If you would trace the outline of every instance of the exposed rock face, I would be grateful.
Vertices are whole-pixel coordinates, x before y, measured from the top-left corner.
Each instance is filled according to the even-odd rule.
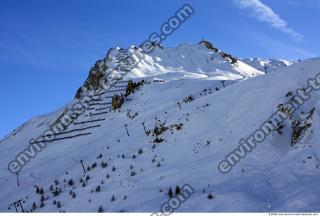
[[[124,97],[121,95],[114,95],[112,98],[112,109],[115,110],[121,108],[121,107],[124,102]]]
[[[94,91],[98,90],[102,88],[104,84],[114,77],[113,77],[116,73],[127,72],[131,70],[130,66],[130,62],[128,62],[129,55],[127,49],[117,48],[112,48],[108,50],[106,57],[102,59],[97,61],[91,69],[90,69],[88,77],[85,82],[83,86],[79,88],[76,94],[75,98],[78,99],[82,97],[85,92],[90,91]],[[136,48],[131,48],[134,49]]]
[[[80,99],[83,93],[82,87],[80,87],[77,91],[75,97],[75,99]]]
[[[237,59],[235,58],[231,55],[224,52],[213,46],[213,44],[206,40],[203,40],[198,43],[202,45],[203,45],[210,50],[215,51],[213,52],[218,52],[221,56],[223,58],[230,62],[231,64],[235,65],[237,63]]]
[[[198,43],[202,45],[203,45],[209,49],[210,50],[214,51],[215,52],[219,52],[219,48],[218,50],[217,48],[213,46],[213,44],[206,40],[203,40]]]
[[[104,60],[98,60],[95,64],[91,69],[89,73],[89,75],[84,85],[88,90],[96,90],[100,88],[101,86],[101,79],[105,77],[108,67],[104,62]]]
[[[164,49],[163,45],[153,42],[152,43],[151,42],[152,46],[157,47],[161,49]]]
[[[99,60],[95,63],[93,67],[90,69],[88,77],[85,82],[83,86],[78,89],[76,94],[74,98],[78,99],[82,97],[84,92],[87,91],[93,91],[97,90],[102,87],[101,85],[102,81],[106,81],[108,76],[108,67],[107,63],[108,55],[107,56],[105,59]]]
[[[125,96],[127,96],[131,94],[132,92],[133,94],[135,90],[140,88],[140,86],[144,84],[144,80],[142,80],[139,82],[133,82],[131,79],[128,83]]]
[[[311,121],[310,121],[314,113],[315,109],[314,107],[309,113],[308,115],[304,116],[302,116],[298,119],[292,122],[292,129],[291,142],[291,146],[293,146],[299,142],[304,136],[304,135],[309,127],[310,128],[312,124]]]

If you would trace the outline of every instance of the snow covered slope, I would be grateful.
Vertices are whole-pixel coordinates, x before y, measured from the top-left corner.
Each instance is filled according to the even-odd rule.
[[[319,72],[320,59],[310,59],[294,65],[281,68],[281,73],[272,73],[264,75],[241,61],[235,61],[212,46],[202,43],[195,45],[184,45],[174,48],[158,48],[151,54],[146,56],[144,60],[120,82],[107,91],[99,93],[99,97],[89,103],[89,108],[60,133],[19,172],[19,188],[16,182],[17,176],[8,171],[8,164],[24,149],[30,147],[29,140],[38,137],[75,103],[85,97],[85,93],[99,87],[98,80],[108,80],[108,73],[117,68],[117,54],[125,55],[131,51],[117,48],[110,50],[106,58],[97,62],[83,87],[79,89],[75,99],[59,111],[32,119],[0,142],[0,150],[3,154],[0,159],[0,211],[15,211],[6,207],[13,202],[23,198],[23,206],[26,211],[47,212],[97,212],[99,208],[107,212],[150,212],[159,211],[162,204],[168,201],[168,189],[189,184],[196,191],[175,211],[207,212],[228,211],[320,211],[319,165],[320,147],[318,142],[320,134],[318,124],[320,112],[319,100],[320,96],[319,92],[314,92],[311,99],[284,123],[280,133],[273,133],[227,174],[222,174],[217,168],[220,161],[238,145],[239,140],[252,134],[279,106],[291,99],[289,92],[306,85],[308,79],[313,77]],[[112,95],[126,93],[129,79],[141,83],[140,87],[126,97],[121,107],[115,111],[110,111]],[[312,117],[307,119],[308,125],[292,142],[294,121],[307,118],[314,108]],[[124,74],[123,68],[117,72]]]
[[[242,60],[242,61],[256,69],[260,71],[266,72],[264,71],[271,72],[282,67],[288,66],[293,64],[292,62],[285,60],[270,59],[252,58],[245,58],[240,60]]]
[[[250,66],[213,46],[209,41],[202,41],[198,44],[183,44],[177,47],[171,48],[165,48],[160,45],[155,45],[153,53],[145,54],[142,49],[132,45],[129,49],[125,49],[117,47],[109,50],[105,58],[97,61],[90,71],[89,76],[83,87],[80,88],[77,94],[79,97],[84,92],[99,88],[102,79],[106,83],[111,76],[122,75],[124,79],[135,78],[140,78],[154,76],[163,77],[167,79],[176,79],[189,77],[192,78],[215,78],[227,80],[239,80],[248,78],[263,74],[264,73]],[[122,60],[134,55],[141,60],[134,67],[132,62]]]

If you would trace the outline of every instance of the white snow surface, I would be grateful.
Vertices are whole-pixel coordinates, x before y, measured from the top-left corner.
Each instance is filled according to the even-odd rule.
[[[265,71],[266,69],[267,73],[269,72],[273,72],[273,71],[283,67],[288,66],[293,64],[293,62],[287,60],[275,59],[271,59],[253,58],[243,58],[242,61],[256,69],[260,71]]]
[[[79,124],[71,124],[66,130],[71,136],[88,131],[92,134],[47,143],[47,147],[29,162],[19,173],[20,187],[16,182],[16,176],[8,171],[8,164],[22,151],[30,145],[28,140],[40,136],[49,126],[53,124],[66,108],[71,106],[76,100],[72,101],[60,110],[44,116],[35,117],[13,132],[0,142],[1,159],[0,164],[0,212],[13,211],[8,209],[9,204],[20,199],[24,199],[23,208],[30,211],[34,201],[37,207],[34,212],[96,212],[101,205],[106,212],[149,212],[160,211],[160,206],[168,200],[167,189],[188,184],[196,191],[175,211],[182,212],[221,212],[320,211],[320,176],[319,167],[320,147],[319,142],[320,134],[319,123],[320,117],[319,92],[314,92],[311,99],[296,112],[298,116],[315,108],[311,127],[307,129],[299,143],[292,147],[290,140],[292,130],[290,122],[285,123],[282,134],[273,133],[227,174],[220,173],[217,168],[219,162],[237,146],[240,139],[248,137],[277,110],[278,105],[287,102],[286,93],[306,85],[308,79],[320,72],[320,58],[306,60],[300,63],[280,68],[275,73],[265,74],[240,61],[234,66],[217,54],[200,45],[191,45],[185,44],[175,48],[158,48],[144,59],[137,68],[125,75],[124,80],[133,79],[133,81],[145,80],[145,84],[133,94],[129,95],[119,110],[95,116],[90,116],[104,106],[94,105],[74,121],[79,123],[96,119],[106,119],[102,121]],[[183,124],[179,131],[173,127],[159,136],[165,141],[154,145],[155,136],[145,134],[142,124],[144,122],[147,130],[153,130],[159,121],[169,127],[175,124]],[[40,208],[40,195],[35,192],[35,185],[44,188],[44,206]],[[107,64],[112,67],[114,55],[119,51],[119,47],[111,50]],[[86,168],[96,162],[97,166],[84,174],[81,164],[82,159]],[[105,93],[99,103],[108,103],[113,93]],[[59,196],[53,196],[50,185],[61,189]],[[87,176],[91,176],[84,188],[79,181]],[[191,94],[194,100],[188,103],[182,101]],[[71,130],[97,126],[80,132]],[[60,201],[61,209],[54,204],[54,200]],[[102,161],[107,162],[107,167],[100,166]],[[74,185],[68,185],[70,179],[74,179]],[[209,193],[213,195],[213,199],[207,199]],[[73,199],[70,190],[77,194]],[[101,191],[95,191],[100,184]],[[127,125],[129,137],[126,132],[125,124]],[[63,138],[66,134],[56,136]],[[113,195],[115,200],[111,201]]]

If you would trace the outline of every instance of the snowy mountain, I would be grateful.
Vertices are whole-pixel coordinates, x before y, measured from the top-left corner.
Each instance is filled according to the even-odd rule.
[[[245,58],[240,60],[244,61],[243,62],[260,71],[267,72],[271,72],[282,67],[288,66],[293,64],[294,63],[287,60],[268,59],[254,58]]]
[[[311,59],[279,69],[280,73],[264,73],[218,49],[205,40],[198,44],[184,44],[174,48],[166,48],[158,45],[152,54],[144,54],[144,58],[132,69],[131,65],[118,60],[135,52],[144,53],[140,48],[133,46],[128,49],[112,48],[103,59],[96,62],[83,86],[79,89],[74,100],[61,109],[50,114],[33,118],[3,139],[0,144],[0,151],[4,153],[0,159],[0,211],[15,211],[14,205],[9,205],[20,200],[25,211],[46,212],[161,212],[161,206],[180,194],[185,184],[192,188],[192,193],[174,210],[178,212],[283,211],[320,211],[319,165],[320,149],[319,142],[320,94],[316,90],[308,100],[293,113],[285,104],[295,100],[295,90],[306,86],[309,79],[316,76],[320,67],[320,59]],[[245,156],[227,173],[220,172],[219,165],[239,144],[239,140],[250,136],[277,110],[288,116],[270,135]],[[103,84],[120,75],[122,79],[106,90],[100,90]],[[86,98],[87,107],[76,115],[71,110]],[[19,170],[19,158],[12,162],[19,153],[21,160],[30,160]],[[31,157],[25,159],[20,154],[24,152]],[[72,113],[70,119],[64,119],[68,112]],[[38,153],[41,143],[46,144]],[[19,171],[17,176],[14,171],[15,167]],[[21,211],[20,203],[15,206]]]
[[[88,78],[83,87],[79,89],[79,93],[98,88],[101,80],[107,81],[109,76],[126,74],[125,79],[155,76],[159,78],[176,79],[189,77],[192,78],[209,78],[218,77],[219,79],[234,80],[238,80],[252,77],[263,73],[251,67],[250,66],[213,46],[209,41],[202,41],[198,44],[183,44],[177,47],[171,48],[165,48],[160,45],[155,45],[155,48],[153,52],[149,54],[144,54],[143,50],[135,46],[132,46],[128,49],[119,48],[119,47],[110,49],[104,59],[97,61],[93,68],[91,70]],[[132,55],[139,56],[137,57],[144,56],[143,57],[136,66],[132,67],[131,62],[125,62],[120,60]]]

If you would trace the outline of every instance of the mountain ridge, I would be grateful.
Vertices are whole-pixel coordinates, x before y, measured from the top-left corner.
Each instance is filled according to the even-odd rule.
[[[102,210],[108,212],[158,212],[163,204],[170,199],[168,190],[189,185],[194,191],[176,212],[224,212],[315,211],[319,210],[319,168],[320,147],[317,140],[320,135],[318,127],[320,93],[316,91],[312,92],[311,97],[276,130],[242,160],[227,174],[222,174],[218,169],[218,163],[239,145],[239,140],[250,135],[277,110],[286,110],[283,105],[294,99],[296,89],[306,87],[308,79],[316,76],[319,72],[320,58],[311,59],[279,68],[273,73],[264,73],[238,60],[235,64],[228,54],[221,54],[215,46],[197,44],[179,46],[175,48],[157,48],[154,53],[147,55],[131,72],[114,70],[120,64],[115,61],[122,48],[115,48],[109,51],[107,57],[97,62],[90,72],[91,73],[75,99],[56,112],[33,118],[0,143],[0,151],[5,153],[0,160],[0,197],[3,201],[0,205],[1,211],[8,211],[8,205],[20,199],[24,201],[23,206],[26,211],[41,212],[96,212]],[[58,133],[33,157],[25,163],[17,176],[8,171],[8,164],[13,160],[20,162],[16,157],[26,149],[31,149],[30,140],[40,136],[77,103],[89,93],[97,94],[87,102],[88,107],[62,131]],[[101,83],[108,82],[113,75],[122,75],[122,80],[107,89],[101,89]],[[121,98],[123,102],[114,107],[114,95]],[[313,109],[311,118],[304,122]]]

